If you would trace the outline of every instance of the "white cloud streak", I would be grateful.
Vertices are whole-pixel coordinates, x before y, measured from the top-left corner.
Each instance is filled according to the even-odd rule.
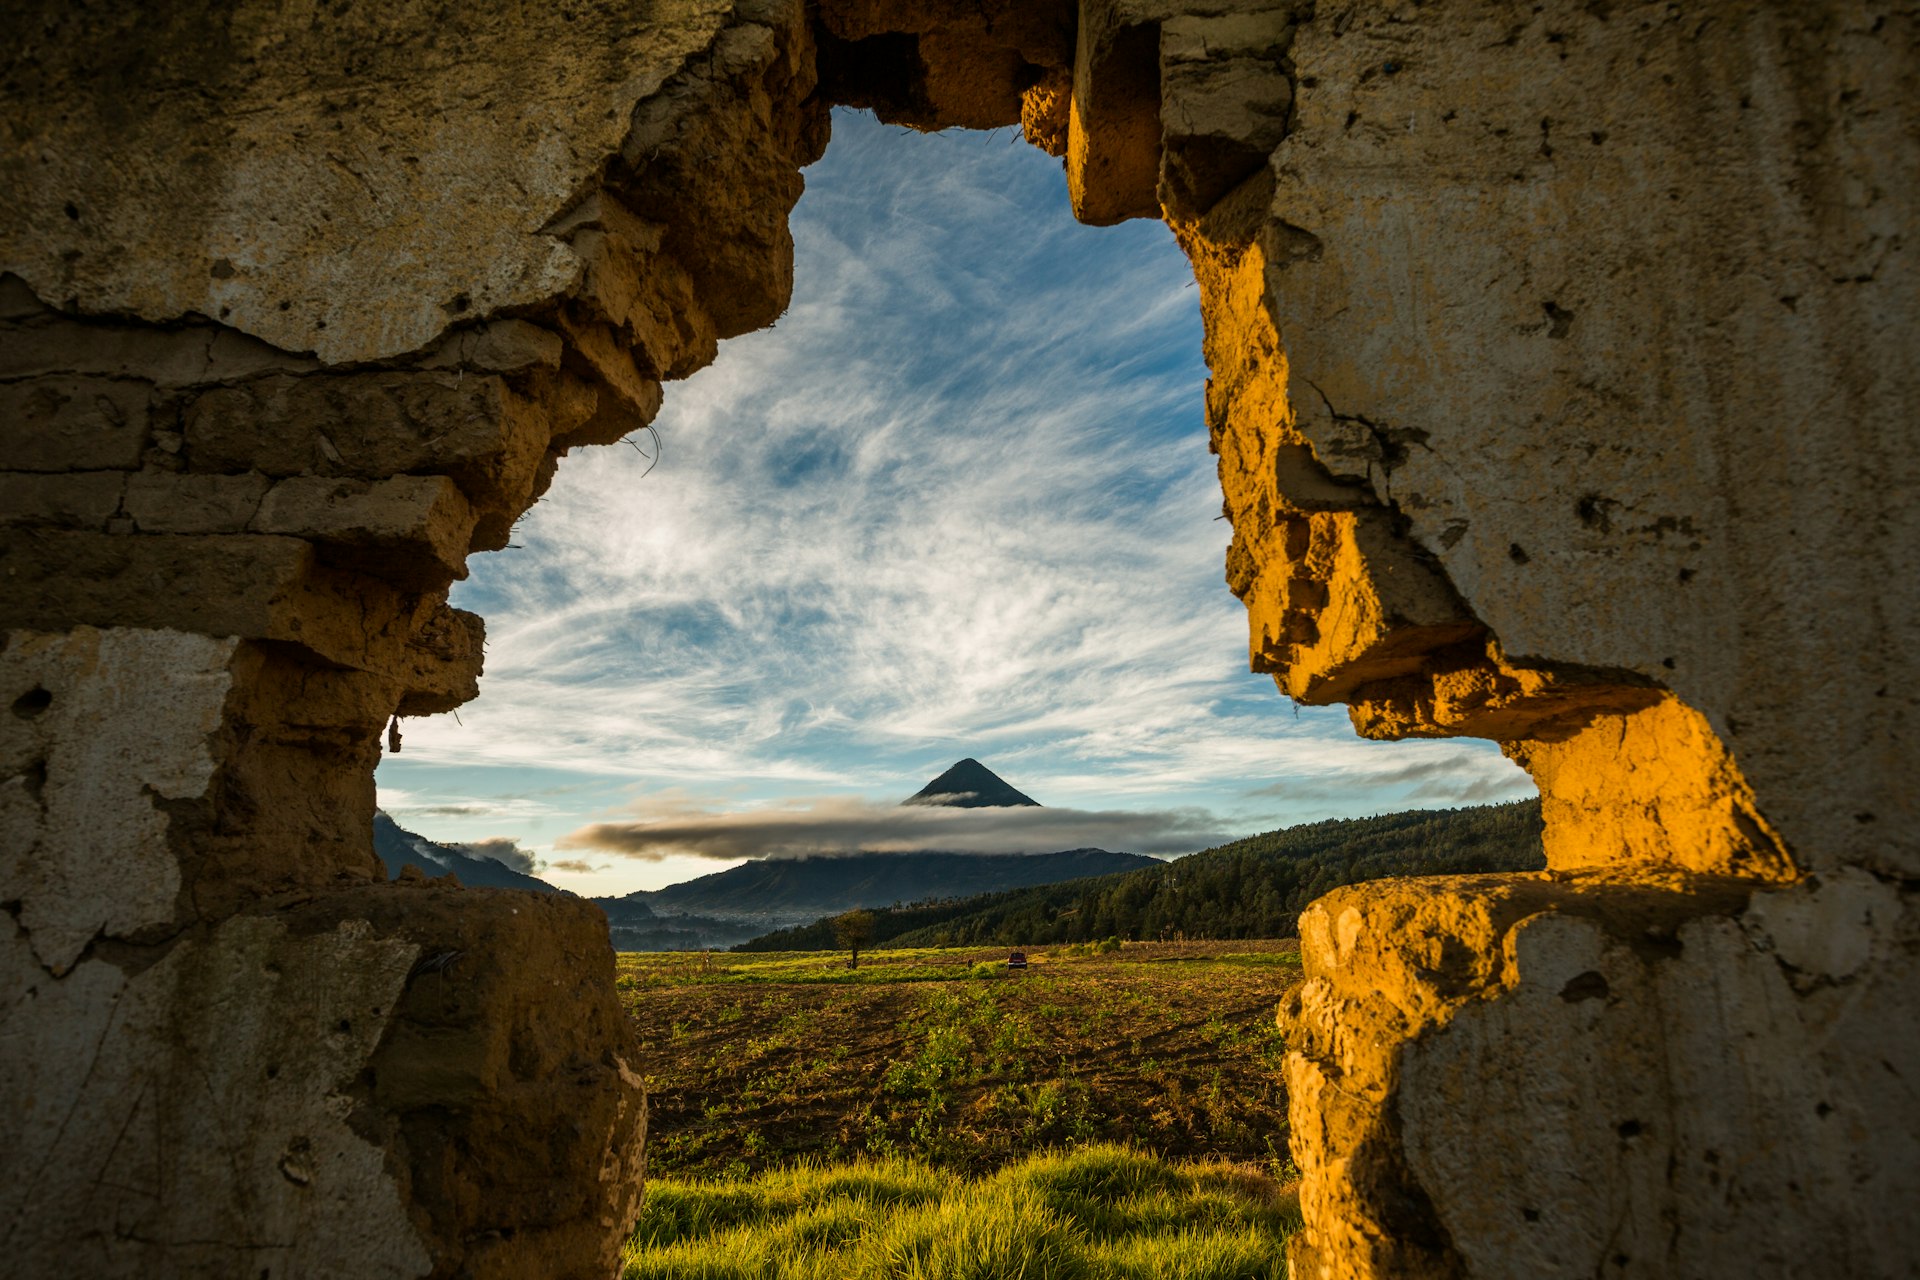
[[[995,139],[905,136],[845,115],[793,221],[799,249],[795,303],[775,329],[725,343],[716,365],[669,390],[656,471],[626,449],[588,450],[565,461],[552,491],[519,526],[520,550],[480,559],[455,601],[488,617],[487,667],[479,703],[408,729],[409,755],[455,766],[532,766],[698,786],[720,783],[825,791],[920,782],[911,771],[979,753],[1023,790],[1043,786],[1064,801],[1162,797],[1179,809],[1200,786],[1243,795],[1249,780],[1377,773],[1393,749],[1357,742],[1337,715],[1287,716],[1269,684],[1246,675],[1245,616],[1220,580],[1228,535],[1204,430],[1197,302],[1189,271],[1162,226],[1137,223],[1102,232],[1071,224],[1052,161]]]
[[[1232,839],[1205,810],[1093,811],[1025,806],[969,809],[920,804],[887,804],[849,797],[824,797],[745,811],[703,812],[688,808],[654,813],[630,821],[591,824],[559,840],[561,848],[590,849],[650,860],[679,855],[721,859],[926,851],[989,853],[1035,853],[1094,847],[1130,852],[1183,852]]]

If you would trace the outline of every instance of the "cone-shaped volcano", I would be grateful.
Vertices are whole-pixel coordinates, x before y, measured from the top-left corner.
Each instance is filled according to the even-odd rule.
[[[1014,788],[977,760],[967,758],[958,762],[929,783],[905,803],[939,805],[954,807],[982,807],[1039,806],[1036,801]]]

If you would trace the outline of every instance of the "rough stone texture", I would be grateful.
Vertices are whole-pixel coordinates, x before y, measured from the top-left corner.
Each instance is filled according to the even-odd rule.
[[[1920,17],[1901,3],[1318,4],[1217,0],[657,0],[628,7],[487,9],[451,23],[415,4],[304,19],[260,0],[155,12],[36,4],[14,17],[0,57],[9,102],[0,274],[0,902],[7,909],[0,1130],[9,1257],[28,1273],[603,1275],[638,1195],[642,1114],[598,919],[578,904],[378,883],[369,832],[379,735],[391,715],[443,712],[476,694],[485,630],[445,601],[470,552],[499,548],[571,448],[613,442],[652,419],[667,383],[785,308],[793,269],[786,218],[837,101],[919,128],[1014,124],[1065,165],[1074,212],[1090,222],[1164,216],[1193,260],[1207,327],[1208,413],[1233,540],[1226,579],[1248,608],[1251,662],[1299,701],[1348,703],[1362,735],[1491,737],[1541,784],[1550,873],[1348,888],[1311,911],[1289,1071],[1307,1225],[1294,1246],[1296,1276],[1895,1274],[1920,1252],[1913,877],[1920,866],[1911,752],[1919,547],[1913,176],[1920,168]]]
[[[1914,15],[1895,5],[1569,5],[1357,16],[1300,26],[1290,52],[1301,87],[1294,130],[1275,154],[1268,225],[1294,228],[1265,278],[1293,375],[1294,424],[1335,477],[1357,479],[1390,508],[1512,660],[1611,672],[1669,689],[1708,718],[1804,866],[1825,867],[1869,857],[1884,871],[1911,874],[1920,859],[1907,761],[1892,745],[1913,704],[1915,592],[1887,592],[1920,541],[1909,493],[1920,476],[1910,444],[1920,380],[1905,352],[1917,282],[1909,254],[1916,139]],[[1837,759],[1851,761],[1846,785],[1831,784]]]
[[[419,350],[461,316],[545,301],[577,280],[585,265],[562,239],[544,230],[626,138],[632,108],[714,43],[734,7],[721,0],[646,0],[633,6],[505,6],[467,11],[454,23],[429,3],[382,4],[302,21],[277,5],[257,3],[156,10],[134,5],[85,10],[52,0],[13,14],[3,68],[10,100],[36,103],[32,128],[16,128],[0,170],[16,201],[0,235],[0,256],[42,296],[90,312],[164,320],[192,314],[220,319],[287,351],[309,351],[334,364]]]
[[[0,1134],[12,1174],[0,1186],[0,1221],[15,1274],[117,1276],[608,1275],[618,1227],[634,1213],[645,1115],[642,1091],[617,1051],[628,1044],[599,912],[581,901],[436,887],[349,890],[255,910],[183,934],[148,954],[107,948],[56,979],[36,958],[20,922],[8,921],[0,969],[10,1106],[0,1115]]]
[[[1249,607],[1252,661],[1302,702],[1346,701],[1369,737],[1476,735],[1501,740],[1541,785],[1555,894],[1533,900],[1525,883],[1362,887],[1322,905],[1341,924],[1305,930],[1311,998],[1294,1018],[1295,1157],[1308,1173],[1298,1275],[1893,1274],[1920,1249],[1906,1214],[1920,1157],[1920,1117],[1889,1045],[1912,1044],[1912,756],[1902,737],[1913,703],[1916,592],[1891,587],[1919,548],[1911,429],[1920,383],[1902,349],[1913,324],[1913,175],[1920,153],[1914,14],[1896,6],[1571,5],[1317,9],[1274,37],[1296,89],[1288,128],[1265,171],[1185,220],[1161,189],[1205,292],[1215,446],[1235,537],[1227,577]],[[1860,959],[1808,982],[1780,958],[1774,919],[1824,920]],[[1526,968],[1553,969],[1552,947],[1589,957],[1604,998],[1547,1001]],[[1637,916],[1595,926],[1588,905],[1613,898],[1699,919],[1644,955]],[[1794,884],[1741,905],[1702,887],[1701,874]]]
[[[372,772],[390,716],[445,711],[476,694],[485,629],[445,600],[470,551],[501,547],[570,448],[618,441],[658,412],[661,381],[710,361],[719,339],[770,323],[787,304],[792,267],[786,215],[826,137],[809,28],[798,2],[498,10],[453,24],[417,5],[299,22],[278,5],[248,3],[165,15],[46,6],[18,18],[0,59],[9,97],[36,107],[10,121],[3,168],[17,197],[0,221],[0,603],[0,902],[6,909],[1,1233],[15,1274],[605,1277],[637,1208],[644,1162],[644,1105],[600,913],[580,901],[384,884],[371,850]]]
[[[872,108],[884,120],[923,129],[951,127],[992,128],[1023,120],[1030,91],[1069,80],[1074,62],[1075,5],[1069,0],[834,0],[819,7],[818,25],[822,90],[835,102]]]
[[[1845,871],[1814,885],[1759,892],[1736,881],[1513,877],[1398,882],[1330,893],[1302,918],[1302,938],[1316,966],[1289,1012],[1295,1041],[1287,1072],[1303,1161],[1303,1200],[1318,1229],[1294,1258],[1296,1274],[1531,1276],[1901,1275],[1911,1261],[1910,1236],[1880,1215],[1920,1193],[1912,1146],[1920,1105],[1909,1089],[1888,1087],[1920,1050],[1913,904],[1896,888],[1863,871]]]

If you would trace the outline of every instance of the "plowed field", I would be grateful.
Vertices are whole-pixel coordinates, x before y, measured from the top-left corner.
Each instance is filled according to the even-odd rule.
[[[1177,1159],[1219,1157],[1285,1169],[1287,1120],[1274,1009],[1299,978],[1297,944],[1286,942],[1129,944],[1106,952],[1079,947],[1032,952],[1025,973],[1005,969],[1006,952],[954,949],[873,952],[849,971],[844,954],[621,954],[620,985],[639,1028],[651,1098],[650,1166],[664,1176],[743,1174],[804,1159],[905,1155],[968,1173],[995,1170],[1039,1150],[1114,1140]]]

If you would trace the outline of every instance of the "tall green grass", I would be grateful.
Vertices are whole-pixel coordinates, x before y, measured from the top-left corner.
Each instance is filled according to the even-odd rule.
[[[745,1180],[654,1181],[626,1253],[625,1280],[1182,1280],[1284,1280],[1284,1239],[1299,1222],[1294,1199],[1254,1168],[1217,1164],[1174,1164],[1124,1147],[1104,1145],[1036,1156],[983,1179],[969,1179],[905,1159],[796,1167]]]

